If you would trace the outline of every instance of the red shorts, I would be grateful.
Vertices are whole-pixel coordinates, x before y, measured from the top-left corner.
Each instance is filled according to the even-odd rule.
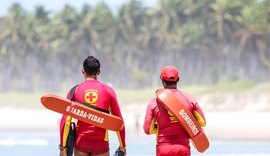
[[[190,148],[187,147],[182,145],[176,144],[172,145],[157,145],[156,148],[156,156],[170,156],[168,155],[175,156],[190,156]]]
[[[79,136],[76,139],[75,148],[80,151],[86,153],[96,155],[104,153],[109,151],[109,145],[108,141],[99,140],[95,140],[86,138]]]

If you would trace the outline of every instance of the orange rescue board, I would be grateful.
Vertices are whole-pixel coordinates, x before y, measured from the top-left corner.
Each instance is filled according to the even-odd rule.
[[[170,91],[165,89],[160,89],[156,91],[156,94],[157,98],[162,105],[167,109],[173,113],[190,137],[195,148],[201,153],[207,150],[209,146],[209,141],[205,134],[203,130],[196,119],[193,115],[187,108],[183,103],[188,102],[183,95],[180,99]]]
[[[98,127],[114,131],[120,131],[123,127],[123,120],[120,118],[116,116],[102,112],[86,106],[77,102],[74,102],[68,99],[52,94],[46,94],[41,97],[41,102],[43,106],[50,110],[66,115],[68,115],[79,120]]]

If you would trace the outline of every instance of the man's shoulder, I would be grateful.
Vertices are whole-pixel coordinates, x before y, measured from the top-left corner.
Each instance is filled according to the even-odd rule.
[[[191,94],[181,90],[182,91],[179,90],[177,90],[185,96],[192,97],[193,97]]]
[[[158,98],[154,97],[149,101],[148,106],[152,108],[153,108],[157,106],[157,99]]]
[[[184,95],[190,102],[195,103],[196,103],[196,98],[192,95],[189,93],[183,91],[177,90]]]
[[[152,102],[156,102],[157,98],[158,97],[154,97],[149,101]]]
[[[109,84],[107,84],[101,81],[97,80],[93,81],[92,82],[90,81],[84,81],[79,84],[79,85],[83,85],[87,83],[91,83],[89,84],[94,85],[105,87],[108,88],[113,89],[111,84],[107,83]]]
[[[111,84],[107,84],[100,81],[97,81],[107,89],[105,90],[109,90],[114,91],[114,90]]]
[[[96,81],[102,86],[103,89],[104,87],[105,92],[106,92],[111,95],[114,95],[115,97],[115,93],[116,94],[114,89],[111,84],[107,84],[100,81]]]

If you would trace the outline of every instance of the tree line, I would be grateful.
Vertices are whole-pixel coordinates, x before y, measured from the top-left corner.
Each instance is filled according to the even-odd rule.
[[[0,17],[0,91],[36,91],[40,90],[57,91],[72,87],[71,85],[80,82],[82,78],[80,71],[82,67],[82,62],[89,54],[97,57],[101,62],[101,80],[120,88],[142,88],[160,85],[159,74],[161,67],[170,64],[176,66],[179,70],[182,84],[215,84],[223,81],[248,80],[259,82],[269,81],[270,75],[270,0],[177,0],[159,0],[155,7],[145,7],[141,1],[135,0],[129,0],[114,12],[106,4],[101,2],[94,6],[85,4],[78,10],[67,4],[58,12],[52,13],[43,6],[37,6],[33,12],[28,12],[18,3],[14,3],[6,14]]]

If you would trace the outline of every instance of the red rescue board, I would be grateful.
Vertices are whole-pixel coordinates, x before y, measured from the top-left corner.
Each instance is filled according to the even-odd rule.
[[[77,102],[74,102],[68,99],[52,94],[46,94],[41,97],[41,102],[43,106],[50,110],[66,115],[68,115],[79,120],[98,127],[114,131],[120,131],[123,127],[123,120],[119,117],[99,111],[89,107],[85,106],[84,105]]]
[[[207,150],[209,146],[209,141],[203,130],[196,119],[193,115],[187,108],[184,103],[188,102],[183,95],[181,98],[180,98],[175,95],[170,91],[165,89],[160,89],[156,91],[156,95],[159,102],[167,109],[173,113],[173,114],[178,120],[190,137],[195,148],[201,153]]]

